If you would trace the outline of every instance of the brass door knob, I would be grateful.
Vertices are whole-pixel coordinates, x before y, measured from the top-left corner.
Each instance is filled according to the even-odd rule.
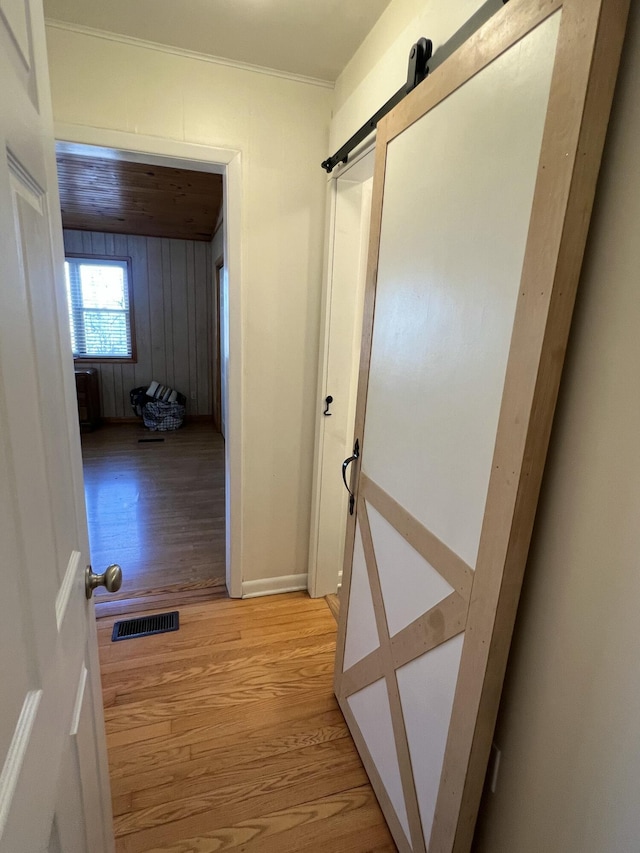
[[[119,565],[113,564],[108,567],[103,574],[97,574],[93,572],[91,566],[87,566],[85,574],[85,590],[87,599],[92,598],[93,590],[100,586],[104,586],[111,593],[116,592],[121,588],[122,582],[122,570]]]

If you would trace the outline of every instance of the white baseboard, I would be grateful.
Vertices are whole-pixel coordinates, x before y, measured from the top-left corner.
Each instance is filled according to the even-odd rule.
[[[308,586],[308,574],[300,574],[263,579],[252,581],[243,581],[242,586],[242,598],[250,598],[284,593],[303,590],[307,590]]]

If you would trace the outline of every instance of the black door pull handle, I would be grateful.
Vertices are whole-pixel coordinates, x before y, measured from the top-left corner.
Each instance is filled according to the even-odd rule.
[[[333,401],[333,397],[330,395],[325,398],[325,403],[326,407],[323,413],[326,416],[331,416],[332,413],[328,410],[330,405]]]
[[[355,497],[347,482],[346,476],[347,470],[350,464],[359,458],[360,452],[359,440],[356,438],[352,456],[344,460],[342,464],[342,474],[343,482],[349,494],[349,514],[353,516],[355,501]]]

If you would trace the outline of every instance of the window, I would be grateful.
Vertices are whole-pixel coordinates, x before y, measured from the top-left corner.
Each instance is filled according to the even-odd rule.
[[[91,256],[67,255],[65,266],[70,325],[73,354],[76,359],[135,361],[135,348],[131,299],[130,274],[130,258],[106,258]]]

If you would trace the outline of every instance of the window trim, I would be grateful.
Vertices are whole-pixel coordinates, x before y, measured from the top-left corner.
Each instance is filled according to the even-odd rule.
[[[131,256],[80,253],[76,252],[65,252],[65,260],[72,259],[82,259],[107,262],[112,261],[127,262],[127,282],[129,313],[129,320],[131,347],[131,356],[100,356],[94,357],[85,355],[73,356],[75,363],[94,364],[137,364],[137,352],[135,330],[135,318],[133,292],[132,261]]]

